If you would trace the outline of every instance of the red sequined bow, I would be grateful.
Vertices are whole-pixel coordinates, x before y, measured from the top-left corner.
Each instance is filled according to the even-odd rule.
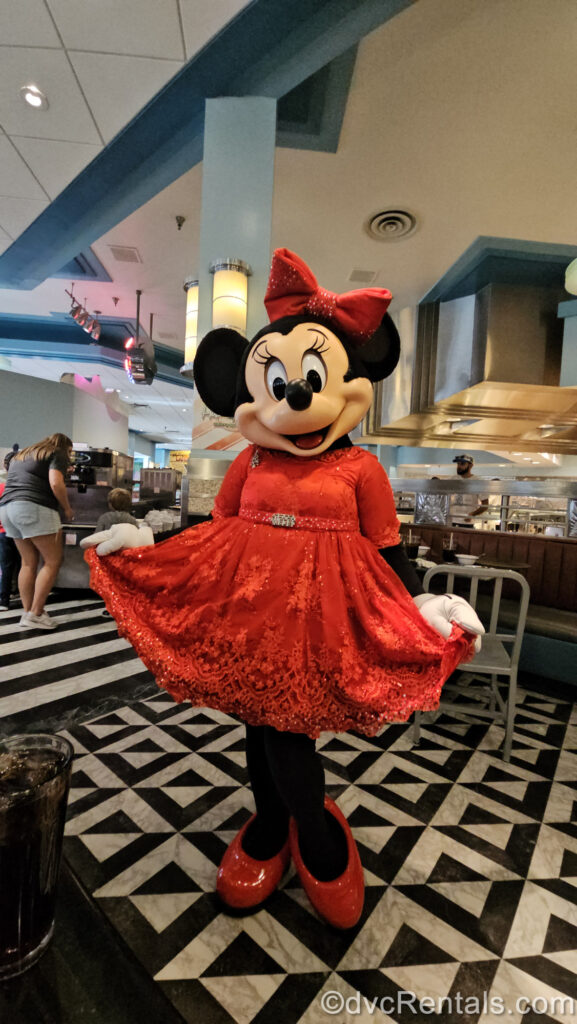
[[[271,321],[287,316],[307,314],[325,319],[339,327],[357,344],[363,344],[378,328],[392,298],[391,293],[385,289],[360,289],[339,295],[320,288],[312,272],[300,257],[286,248],[274,250],[269,281],[264,303]]]

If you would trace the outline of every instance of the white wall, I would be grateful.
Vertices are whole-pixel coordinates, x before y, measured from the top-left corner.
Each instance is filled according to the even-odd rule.
[[[73,438],[74,416],[73,389],[64,385],[6,371],[0,371],[0,448],[11,448],[16,441],[22,449],[54,433],[61,432]]]
[[[59,388],[64,389],[68,388],[73,394],[73,441],[78,442],[84,442],[95,448],[107,447],[111,449],[126,453],[128,449],[128,418],[77,387],[66,384],[58,384]]]
[[[135,455],[137,452],[147,456],[154,461],[155,457],[155,443],[143,437],[139,434],[129,430],[127,454]]]
[[[30,376],[17,374],[7,371],[0,371],[0,449],[10,449],[15,441],[23,448],[57,432],[65,433],[75,442],[83,442],[93,447],[106,447],[127,453],[128,445],[128,418],[110,409],[107,405],[78,388],[66,383],[44,381]]]

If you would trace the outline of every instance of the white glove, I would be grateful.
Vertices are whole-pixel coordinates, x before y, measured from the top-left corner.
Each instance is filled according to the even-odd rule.
[[[481,648],[481,635],[485,633],[483,625],[471,605],[460,596],[449,594],[440,595],[422,594],[413,599],[421,614],[430,625],[446,639],[450,636],[453,623],[459,626],[465,631],[476,635],[475,646],[475,653],[479,652]]]
[[[101,556],[127,549],[137,548],[154,544],[154,535],[150,527],[144,526],[139,528],[129,523],[119,523],[113,525],[107,530],[90,535],[79,542],[82,548],[96,547],[96,553]]]

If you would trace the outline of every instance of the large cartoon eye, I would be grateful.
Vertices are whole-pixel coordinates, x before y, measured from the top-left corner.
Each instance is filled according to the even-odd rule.
[[[309,351],[305,353],[302,362],[302,372],[303,376],[311,385],[313,392],[321,392],[326,385],[327,373],[324,362],[320,356],[313,351]]]
[[[266,382],[269,393],[278,401],[282,401],[285,395],[286,387],[288,380],[286,369],[280,360],[274,359],[268,366],[266,370]]]

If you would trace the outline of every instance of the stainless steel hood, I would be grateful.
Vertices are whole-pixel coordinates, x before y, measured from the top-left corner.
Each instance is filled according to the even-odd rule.
[[[419,305],[410,402],[406,415],[391,417],[390,387],[386,381],[376,387],[375,401],[365,425],[363,440],[377,443],[507,451],[577,453],[577,387],[559,387],[563,340],[563,321],[557,317],[558,303],[567,297],[560,285],[515,284],[490,282],[473,294],[462,294],[443,300],[426,301]]]

